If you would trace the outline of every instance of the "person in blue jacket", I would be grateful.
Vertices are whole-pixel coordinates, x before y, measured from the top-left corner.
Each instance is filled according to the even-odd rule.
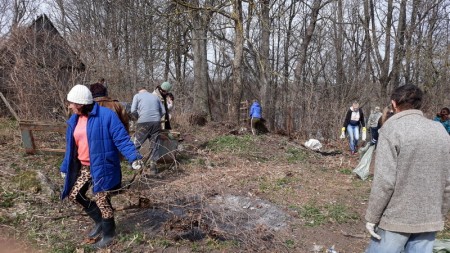
[[[94,219],[95,225],[88,236],[93,239],[102,233],[102,238],[93,246],[97,248],[104,248],[111,243],[115,235],[115,225],[113,209],[111,205],[109,191],[120,188],[122,178],[120,162],[120,153],[131,163],[133,169],[140,169],[142,165],[142,157],[136,149],[124,126],[115,112],[94,102],[91,92],[86,86],[77,84],[70,91],[67,96],[69,107],[73,113],[67,122],[65,155],[60,169],[64,182],[64,187],[61,195],[61,199],[68,197],[71,201],[81,205],[90,218]],[[91,186],[95,201],[91,200],[86,194]]]
[[[262,117],[262,109],[260,105],[257,100],[253,100],[253,102],[251,106],[249,114],[251,121],[251,130],[253,135],[259,134],[258,133],[256,127],[255,127],[260,121]]]

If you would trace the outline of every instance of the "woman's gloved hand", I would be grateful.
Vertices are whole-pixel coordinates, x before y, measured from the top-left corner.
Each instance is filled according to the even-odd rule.
[[[345,127],[342,127],[341,132],[340,139],[344,139],[345,137]]]

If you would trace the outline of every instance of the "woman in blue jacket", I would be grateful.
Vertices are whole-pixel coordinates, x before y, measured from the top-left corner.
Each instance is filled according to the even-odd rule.
[[[261,119],[262,114],[262,110],[260,105],[257,100],[254,100],[252,105],[251,106],[249,115],[251,120],[251,126],[252,134],[255,135],[257,134],[256,125]]]
[[[110,201],[109,191],[120,188],[122,180],[119,151],[132,165],[133,169],[140,169],[142,165],[141,156],[132,142],[124,126],[115,112],[94,102],[90,91],[85,85],[75,85],[66,96],[73,114],[67,122],[66,141],[66,151],[61,167],[61,173],[65,181],[64,188],[61,196],[62,200],[67,197],[72,201],[81,205],[86,213],[95,221],[94,229],[89,234],[89,238],[95,238],[102,232],[102,238],[93,246],[101,249],[111,243],[115,234],[115,225],[113,211]],[[91,185],[95,200],[89,199],[86,194]]]

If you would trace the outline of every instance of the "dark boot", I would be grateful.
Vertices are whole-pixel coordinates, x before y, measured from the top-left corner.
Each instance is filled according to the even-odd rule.
[[[91,204],[87,209],[86,207],[85,211],[90,218],[95,222],[95,224],[92,230],[89,232],[88,237],[88,238],[92,239],[97,237],[102,231],[102,218],[100,210],[96,204],[94,203],[95,204]]]
[[[102,222],[102,230],[103,234],[102,239],[93,245],[96,248],[104,248],[108,246],[113,240],[115,235],[115,223],[114,218],[111,218],[107,219],[103,219]]]

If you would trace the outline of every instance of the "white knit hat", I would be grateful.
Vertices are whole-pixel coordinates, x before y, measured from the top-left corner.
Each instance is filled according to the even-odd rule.
[[[79,84],[77,84],[70,90],[67,96],[68,101],[73,103],[85,105],[93,103],[93,99],[91,91],[86,86]]]

